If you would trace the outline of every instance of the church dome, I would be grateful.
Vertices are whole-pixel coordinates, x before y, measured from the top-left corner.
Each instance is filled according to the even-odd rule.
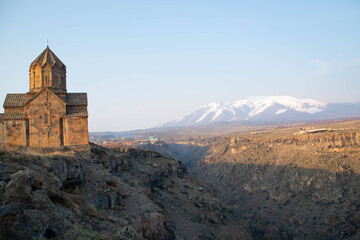
[[[52,67],[56,64],[57,64],[59,68],[65,67],[65,66],[62,62],[51,50],[47,45],[47,48],[31,63],[31,67],[35,67],[37,63],[38,64],[42,67],[47,63],[48,64]]]
[[[44,87],[48,88],[57,93],[66,93],[66,66],[62,62],[51,50],[48,46],[31,64],[29,70],[30,88],[29,86],[30,92],[37,92],[41,91]]]

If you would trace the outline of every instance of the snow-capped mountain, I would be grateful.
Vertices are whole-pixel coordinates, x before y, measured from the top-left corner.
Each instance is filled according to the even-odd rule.
[[[316,100],[308,99],[300,99],[288,96],[273,96],[269,97],[251,97],[245,100],[240,100],[230,103],[225,104],[219,103],[212,103],[202,106],[191,112],[172,121],[163,124],[162,127],[188,126],[208,124],[218,122],[225,122],[242,121],[264,123],[289,122],[313,120],[347,118],[360,117],[360,103],[333,103],[327,104]]]

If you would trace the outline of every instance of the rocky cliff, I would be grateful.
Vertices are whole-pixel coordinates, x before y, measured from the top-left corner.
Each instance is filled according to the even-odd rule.
[[[137,148],[146,150],[150,150],[158,152],[166,156],[168,156],[181,161],[189,168],[191,169],[196,165],[199,160],[205,158],[209,153],[211,145],[214,141],[213,139],[202,139],[195,141],[192,138],[191,140],[184,138],[185,139],[180,139],[169,141],[163,142],[165,141],[160,141],[155,144],[150,143],[146,144],[137,145]]]
[[[234,137],[222,138],[215,142],[206,157],[200,161],[194,172],[202,179],[207,179],[218,192],[221,197],[239,216],[250,221],[250,227],[255,239],[360,239],[360,188],[359,184],[360,176],[360,148],[359,133],[351,131],[337,133],[311,134],[300,136],[288,136],[277,138],[268,138]]]
[[[153,144],[141,147],[157,150],[167,155],[181,159],[188,164],[190,173],[211,184],[219,197],[239,218],[248,223],[254,239],[360,239],[360,133],[358,128],[354,129],[346,124],[346,129],[333,131],[329,131],[300,135],[293,135],[300,129],[278,129],[259,131],[238,136],[202,138],[195,140],[191,138],[170,139],[167,143]]]
[[[0,239],[161,239],[251,239],[250,234],[246,225],[226,209],[214,195],[210,186],[194,178],[187,173],[185,165],[176,160],[164,157],[156,152],[131,149],[109,149],[91,145],[91,158],[80,157],[48,156],[33,155],[15,152],[0,152]]]

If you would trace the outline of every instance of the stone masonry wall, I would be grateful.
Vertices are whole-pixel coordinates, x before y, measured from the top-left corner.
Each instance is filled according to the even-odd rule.
[[[48,91],[44,91],[26,106],[30,125],[30,147],[48,147],[59,146],[62,144],[61,117],[66,113],[66,107],[55,95]]]
[[[65,132],[64,136],[65,138],[64,145],[68,146],[75,145],[84,145],[89,144],[88,137],[88,127],[87,118],[85,117],[71,117],[69,118],[65,118],[64,125]]]
[[[21,119],[23,120],[10,120],[4,121],[4,129],[5,133],[3,134],[5,139],[4,143],[5,147],[10,149],[11,148],[19,146],[26,146],[27,141],[26,140],[26,124],[25,120]]]
[[[22,107],[6,107],[5,109],[4,107],[4,112],[5,114],[18,113],[24,113],[24,108]]]
[[[4,146],[5,140],[5,132],[4,127],[5,129],[5,123],[0,121],[0,149],[4,149],[6,147]]]

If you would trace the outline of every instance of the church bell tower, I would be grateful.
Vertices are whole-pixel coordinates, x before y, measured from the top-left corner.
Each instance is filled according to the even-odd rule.
[[[29,93],[37,93],[42,89],[46,87],[50,89],[55,93],[61,94],[67,92],[66,87],[66,67],[55,54],[51,51],[48,46],[31,64],[29,70],[29,80],[30,84],[29,89]]]

